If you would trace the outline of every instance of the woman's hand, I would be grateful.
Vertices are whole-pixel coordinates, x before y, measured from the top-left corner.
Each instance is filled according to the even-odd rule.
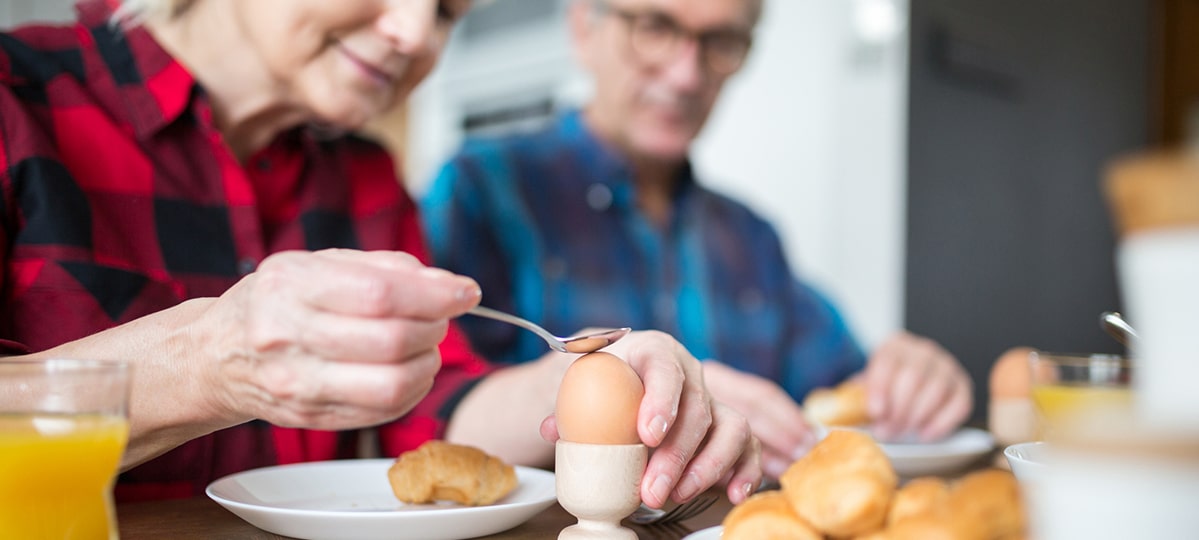
[[[625,359],[641,377],[645,387],[645,394],[638,413],[637,425],[642,442],[654,449],[641,482],[641,498],[648,506],[661,507],[672,497],[677,503],[688,500],[719,482],[725,482],[730,500],[735,504],[745,499],[757,489],[762,477],[759,443],[752,435],[747,420],[731,409],[714,401],[704,385],[702,366],[682,345],[666,334],[654,331],[633,332],[604,350]],[[545,440],[554,441],[558,438],[556,420],[552,416],[543,422],[541,432]]]
[[[441,362],[437,347],[447,331],[448,319],[461,314],[479,301],[480,291],[474,280],[422,265],[415,257],[404,253],[331,250],[316,252],[287,252],[274,255],[209,306],[199,322],[208,350],[221,352],[207,373],[209,389],[230,417],[259,418],[278,425],[334,430],[377,424],[396,418],[411,409],[430,389]]]
[[[818,438],[809,425],[801,407],[783,388],[773,381],[751,373],[743,372],[714,360],[707,360],[702,363],[707,387],[715,399],[729,406],[748,419],[752,432],[761,441],[763,473],[775,480],[797,459],[806,453],[818,442]]]

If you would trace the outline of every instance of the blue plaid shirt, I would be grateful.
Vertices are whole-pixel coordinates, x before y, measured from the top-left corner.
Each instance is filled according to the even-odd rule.
[[[834,307],[817,291],[793,278],[774,228],[743,205],[697,184],[689,165],[682,169],[673,201],[672,220],[666,230],[652,224],[636,207],[631,172],[627,162],[591,134],[577,111],[571,111],[541,132],[497,138],[468,140],[458,155],[443,167],[424,200],[423,214],[436,265],[476,278],[484,291],[483,304],[528,318],[558,335],[568,335],[586,327],[629,327],[662,330],[676,337],[699,359],[714,359],[778,382],[798,400],[814,387],[832,385],[864,367],[864,355]],[[459,321],[479,353],[495,361],[514,363],[537,358],[547,351],[545,344],[533,334],[502,323],[466,316]]]

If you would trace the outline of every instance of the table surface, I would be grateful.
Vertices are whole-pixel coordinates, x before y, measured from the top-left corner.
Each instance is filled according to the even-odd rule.
[[[282,539],[289,538],[261,530],[251,525],[205,496],[188,499],[120,504],[117,508],[120,537],[124,540],[163,539],[204,539],[241,540]],[[637,533],[639,539],[656,540],[679,540],[694,532],[720,524],[732,506],[722,489],[713,488],[702,496],[718,496],[716,503],[704,512],[684,522],[655,526],[640,526],[625,522],[625,526]],[[533,539],[541,540],[556,538],[559,531],[577,521],[559,505],[555,504],[516,528],[481,538],[518,540]],[[997,448],[991,453],[981,457],[970,465],[945,477],[952,477],[993,465],[1001,454],[1001,449]]]
[[[205,496],[188,499],[122,504],[117,507],[120,536],[123,540],[193,539],[252,540],[289,538],[264,531],[249,524]],[[721,490],[712,490],[705,495],[719,495],[718,501],[703,513],[682,523],[649,527],[625,524],[642,539],[661,540],[678,540],[693,532],[719,524],[732,506]],[[482,538],[491,539],[533,539],[542,540],[556,538],[560,530],[574,523],[575,519],[556,503],[518,527]]]

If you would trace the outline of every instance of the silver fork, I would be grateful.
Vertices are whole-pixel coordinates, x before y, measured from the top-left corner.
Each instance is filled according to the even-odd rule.
[[[640,525],[663,524],[681,521],[697,516],[716,502],[718,496],[701,496],[667,510],[654,509],[642,504],[628,519],[632,522]]]

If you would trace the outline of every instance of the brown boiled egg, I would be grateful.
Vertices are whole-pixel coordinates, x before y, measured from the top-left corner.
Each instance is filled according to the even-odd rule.
[[[643,383],[634,370],[622,359],[606,352],[593,352],[576,359],[566,371],[557,396],[556,417],[559,434],[563,440],[576,443],[621,445],[628,444],[638,444],[640,440],[637,429],[637,415],[644,392]]]
[[[1028,398],[1031,393],[1031,372],[1029,356],[1034,350],[1028,347],[1014,347],[1005,352],[997,359],[990,372],[989,385],[992,398]]]
[[[1015,347],[1003,353],[992,366],[989,379],[990,398],[988,416],[988,427],[997,441],[1002,445],[1006,445],[1035,440],[1036,436],[1036,415],[1031,399],[1031,372],[1029,356],[1033,349],[1026,347]]]

